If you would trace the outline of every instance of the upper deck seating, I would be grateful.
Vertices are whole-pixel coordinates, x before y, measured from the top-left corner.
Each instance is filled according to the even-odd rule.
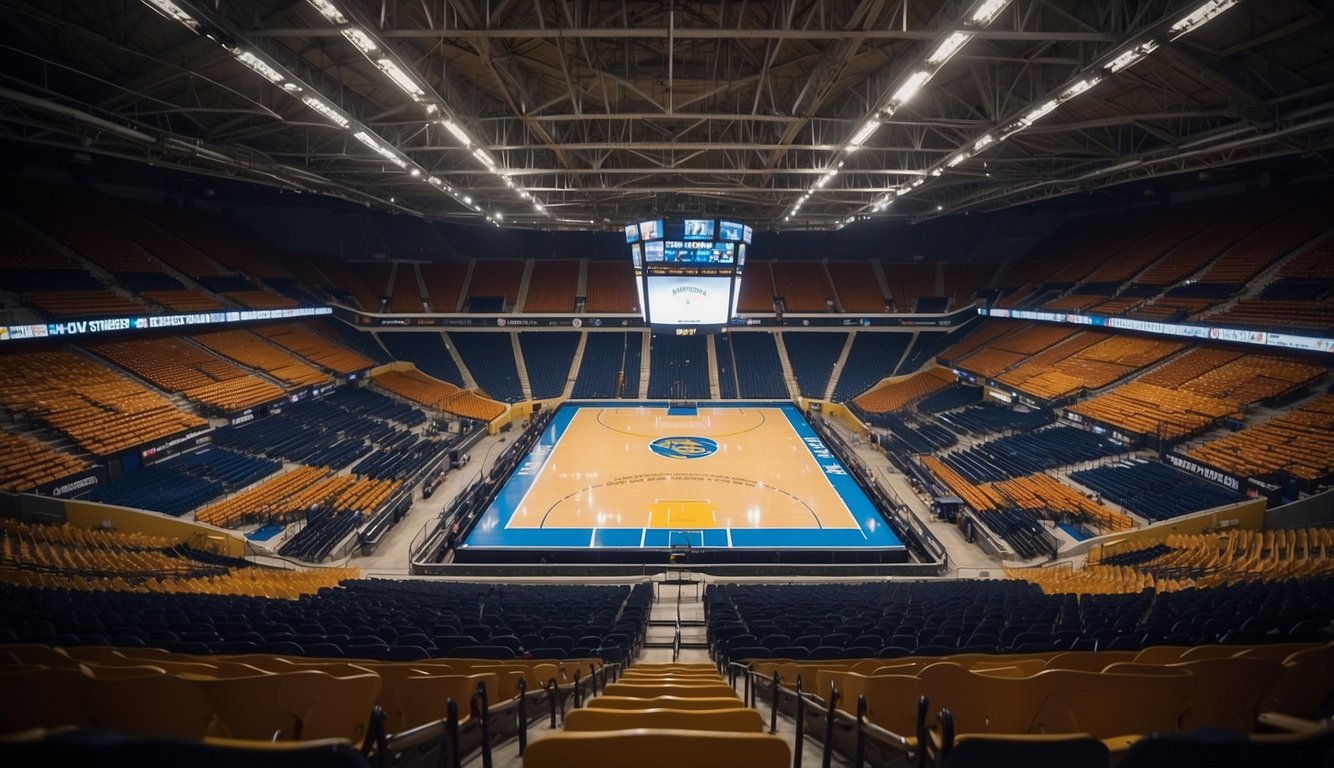
[[[605,261],[589,260],[586,275],[587,280],[585,310],[591,312],[631,313],[640,311],[632,265],[624,261]]]
[[[253,329],[255,333],[272,343],[318,365],[323,368],[334,373],[343,375],[364,370],[372,366],[374,362],[353,351],[346,349],[299,325],[289,323],[261,326]]]
[[[85,345],[91,350],[168,392],[180,392],[190,399],[227,412],[237,411],[274,401],[285,396],[284,389],[254,375],[221,358],[211,355],[182,338],[164,337],[151,339],[129,339],[121,341],[96,342]]]
[[[519,259],[476,259],[473,263],[472,275],[467,287],[469,311],[479,311],[478,301],[483,300],[499,299],[506,309],[514,306],[517,301],[520,285],[524,270],[524,261]]]
[[[412,262],[398,262],[395,266],[394,276],[389,295],[388,311],[395,313],[420,313],[424,310],[421,288],[417,278],[417,265]]]
[[[878,313],[886,311],[886,301],[870,261],[828,261],[827,267],[843,311],[847,313]]]
[[[834,298],[834,292],[823,265],[816,261],[789,261],[775,260],[771,266],[776,295],[783,297],[786,310],[790,312],[830,312]]]
[[[545,260],[539,259],[533,261],[523,308],[524,312],[567,313],[575,311],[580,263],[576,260]]]
[[[423,285],[426,289],[431,311],[439,313],[446,313],[458,311],[463,285],[467,270],[467,265],[459,262],[439,262],[419,265]]]
[[[331,380],[327,375],[293,357],[253,332],[246,330],[229,330],[196,334],[193,338],[196,342],[225,357],[252,368],[257,369],[290,386],[306,386],[327,383]]]
[[[745,265],[742,277],[738,305],[738,312],[770,313],[774,311],[775,286],[769,261],[752,259]]]

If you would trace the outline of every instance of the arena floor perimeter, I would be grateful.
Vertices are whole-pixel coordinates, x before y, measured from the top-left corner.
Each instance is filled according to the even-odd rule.
[[[488,560],[487,553],[554,552],[622,553],[680,550],[745,553],[828,550],[850,555],[875,553],[882,562],[906,559],[906,549],[841,462],[827,448],[793,404],[742,403],[671,407],[666,403],[615,404],[569,403],[561,406],[541,436],[459,548],[460,560]]]

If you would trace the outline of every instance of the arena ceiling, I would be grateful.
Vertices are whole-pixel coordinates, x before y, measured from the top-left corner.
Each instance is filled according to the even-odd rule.
[[[674,2],[586,0],[0,0],[0,137],[23,144],[134,159],[165,167],[327,195],[426,217],[546,228],[607,229],[652,213],[717,213],[769,228],[831,229],[865,220],[920,220],[947,213],[995,210],[1131,181],[1299,155],[1325,173],[1334,139],[1334,38],[1329,3],[1312,0],[1127,0],[834,0]]]

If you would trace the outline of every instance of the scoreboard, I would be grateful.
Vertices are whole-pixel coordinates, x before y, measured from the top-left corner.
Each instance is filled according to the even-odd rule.
[[[650,326],[684,333],[723,327],[735,315],[747,253],[754,232],[751,227],[738,222],[710,219],[656,219],[626,225],[624,231],[634,267],[636,286],[645,321]]]

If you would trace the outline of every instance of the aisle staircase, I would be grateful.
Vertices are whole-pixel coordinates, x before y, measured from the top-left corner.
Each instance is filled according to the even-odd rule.
[[[756,708],[748,707],[710,662],[690,663],[638,663],[626,670],[619,679],[606,685],[602,693],[565,715],[564,729],[549,731],[528,745],[523,755],[523,768],[566,768],[570,766],[636,765],[646,768],[675,768],[679,766],[752,766],[756,768],[786,768],[792,764],[792,749],[785,737],[768,733],[764,716]]]
[[[567,381],[562,393],[562,398],[568,400],[573,396],[573,392],[581,366],[589,334],[590,333],[584,330],[580,335],[573,360],[567,376]]]
[[[787,354],[786,346],[782,338],[782,333],[775,333],[775,341],[778,355],[782,369],[785,383],[789,393],[789,396],[794,402],[800,398],[800,391],[792,369],[790,360]]]
[[[516,369],[522,395],[525,400],[533,400],[532,391],[526,365],[521,346],[518,333],[508,333],[512,348],[516,364]]]
[[[711,399],[717,400],[721,398],[718,361],[714,335],[706,336],[707,363],[708,367],[710,394]]]
[[[671,569],[662,578],[654,580],[655,599],[650,612],[646,636],[643,647],[647,649],[670,649],[672,661],[709,661],[702,595],[703,589],[702,579],[683,569]],[[650,652],[647,659],[655,661],[659,654]]]

